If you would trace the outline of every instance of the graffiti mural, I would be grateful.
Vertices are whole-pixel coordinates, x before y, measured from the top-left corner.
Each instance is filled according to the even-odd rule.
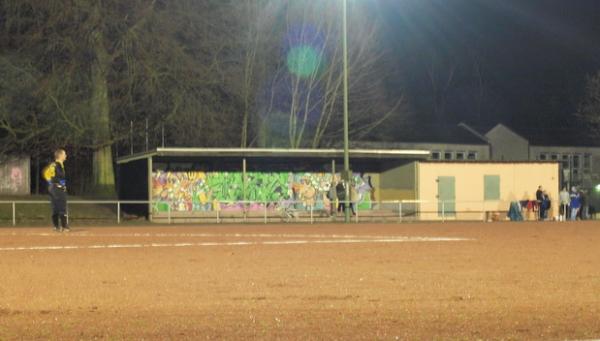
[[[23,195],[30,195],[30,162],[29,158],[25,158],[21,159],[16,159],[0,162],[0,194]]]
[[[242,172],[203,172],[199,171],[181,172],[159,171],[152,172],[152,199],[154,203],[154,209],[159,212],[170,210],[176,212],[225,210],[241,210],[245,208],[251,210],[264,209],[265,202],[271,209],[284,208],[291,208],[299,210],[320,210],[327,209],[331,203],[328,194],[333,182],[339,181],[339,173],[335,177],[330,173],[319,173],[305,172],[301,173],[283,172],[266,173],[262,172],[246,172],[246,185],[245,190]],[[352,184],[353,201],[357,202],[358,209],[371,209],[373,189],[369,175],[356,173],[353,177]],[[248,203],[241,203],[245,198]]]

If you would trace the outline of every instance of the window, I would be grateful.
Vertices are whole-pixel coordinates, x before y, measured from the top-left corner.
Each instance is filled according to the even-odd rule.
[[[468,160],[476,160],[477,158],[477,152],[473,151],[469,151],[467,157]]]
[[[452,160],[452,152],[450,152],[446,151],[445,153],[444,151],[444,160]]]
[[[573,168],[580,168],[580,156],[578,155],[573,155],[572,162]]]
[[[562,167],[566,169],[568,169],[570,167],[569,162],[569,155],[565,154],[563,154],[562,157]]]
[[[484,201],[495,200],[500,200],[500,175],[484,175]]]
[[[538,159],[543,161],[547,160],[547,154],[542,153],[541,155],[540,153]]]
[[[465,158],[465,153],[463,152],[456,152],[456,160],[464,160]]]
[[[557,161],[558,159],[558,154],[551,154],[550,159],[554,161]]]
[[[589,170],[591,167],[591,158],[592,158],[591,154],[584,154],[583,159],[583,168]]]
[[[439,151],[432,151],[431,154],[431,159],[436,160],[440,160],[441,154]]]

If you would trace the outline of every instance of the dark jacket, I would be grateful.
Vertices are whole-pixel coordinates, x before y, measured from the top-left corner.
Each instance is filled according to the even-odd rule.
[[[336,192],[338,200],[345,200],[346,198],[346,190],[342,182],[339,182],[336,186]]]
[[[43,177],[48,183],[49,187],[66,188],[66,175],[64,165],[57,161],[50,164],[44,168],[43,173]]]
[[[536,192],[536,200],[541,202],[542,200],[543,202],[543,191],[539,189]]]

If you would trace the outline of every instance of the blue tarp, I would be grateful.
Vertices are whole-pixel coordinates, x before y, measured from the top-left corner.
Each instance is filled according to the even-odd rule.
[[[519,203],[515,201],[516,202],[511,202],[509,210],[508,215],[511,221],[523,221],[523,216],[522,216],[520,207]]]

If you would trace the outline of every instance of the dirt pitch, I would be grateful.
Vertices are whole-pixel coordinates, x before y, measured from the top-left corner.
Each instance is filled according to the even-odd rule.
[[[47,229],[0,229],[0,340],[25,339],[190,339],[279,339],[283,340],[358,339],[372,340],[475,339],[555,340],[600,338],[600,224],[596,222],[572,223],[463,223],[378,225],[308,225],[76,228],[69,234],[56,234]]]

